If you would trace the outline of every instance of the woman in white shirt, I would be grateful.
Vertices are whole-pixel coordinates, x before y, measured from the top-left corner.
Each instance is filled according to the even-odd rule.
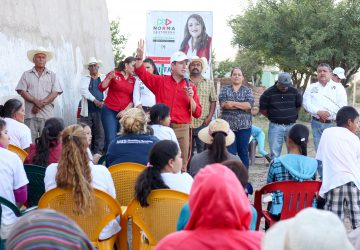
[[[141,80],[137,78],[137,79],[134,86],[133,95],[133,100],[134,106],[138,108],[143,109],[145,113],[149,112],[150,108],[156,103],[155,95],[149,90]],[[148,58],[143,61],[145,67],[148,72],[152,74],[159,75],[158,71],[155,64],[153,60],[149,58]]]
[[[136,182],[135,189],[135,197],[143,207],[148,206],[147,197],[153,189],[171,189],[189,194],[193,181],[192,177],[187,173],[181,173],[182,163],[181,153],[177,144],[170,140],[163,140],[154,144],[149,154],[149,160],[148,167],[141,173]]]
[[[168,106],[162,103],[159,103],[155,105],[150,109],[150,114],[151,128],[152,128],[154,132],[154,136],[155,136],[160,140],[170,140],[174,141],[179,146],[177,138],[172,128],[169,127],[170,125],[171,120],[170,115],[170,110]]]
[[[75,204],[78,204],[77,211],[80,214],[84,214],[90,210],[94,199],[93,192],[93,188],[101,190],[109,194],[115,198],[116,196],[114,184],[110,173],[105,166],[99,165],[94,165],[89,159],[87,149],[88,145],[86,136],[83,128],[79,125],[71,125],[64,129],[62,136],[62,153],[59,163],[53,163],[47,167],[44,180],[45,184],[45,190],[47,191],[57,187],[65,189],[69,188],[73,190]],[[102,240],[109,238],[116,233],[120,231],[120,226],[115,219],[104,228],[100,234],[99,239]]]
[[[3,117],[7,125],[8,133],[10,140],[10,144],[14,145],[28,151],[30,146],[32,142],[30,129],[24,124],[25,112],[25,108],[23,103],[19,100],[14,98],[15,99],[9,99],[4,105],[0,105],[0,116]]]

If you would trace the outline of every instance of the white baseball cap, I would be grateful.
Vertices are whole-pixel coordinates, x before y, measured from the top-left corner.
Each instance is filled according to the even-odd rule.
[[[170,59],[170,63],[184,61],[184,60],[188,60],[188,59],[187,55],[183,52],[182,51],[178,51],[174,53],[173,53]]]
[[[345,71],[344,69],[340,67],[337,67],[333,70],[333,74],[337,75],[340,79],[346,79],[345,75]]]

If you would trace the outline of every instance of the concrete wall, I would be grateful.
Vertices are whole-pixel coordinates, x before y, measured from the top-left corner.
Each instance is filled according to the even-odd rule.
[[[91,55],[103,61],[103,67],[99,70],[106,73],[114,67],[107,8],[105,0],[1,0],[0,15],[0,100],[12,95],[16,95],[15,88],[23,72],[34,65],[28,60],[26,55],[27,51],[42,46],[54,52],[54,57],[46,66],[57,74],[63,87],[64,93],[57,99],[55,112],[56,116],[63,117],[67,123],[74,123],[76,111],[80,97],[78,85],[82,74],[86,72],[83,66]]]

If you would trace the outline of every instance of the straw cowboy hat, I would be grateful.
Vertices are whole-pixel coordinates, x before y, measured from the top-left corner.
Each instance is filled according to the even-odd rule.
[[[213,143],[213,134],[217,132],[223,132],[226,136],[225,143],[226,141],[226,146],[227,146],[231,145],[234,141],[235,140],[235,136],[229,125],[225,120],[221,119],[214,119],[208,126],[204,128],[199,131],[198,136],[200,140],[209,145]]]
[[[37,49],[31,50],[28,51],[27,54],[28,59],[33,63],[33,59],[35,55],[41,53],[41,54],[45,54],[46,56],[46,62],[50,61],[53,57],[53,53],[47,50],[43,47],[38,47]]]
[[[99,67],[102,66],[102,61],[100,60],[98,60],[94,57],[90,57],[87,63],[85,64],[84,65],[84,66],[86,69],[91,65],[97,64]]]
[[[202,70],[201,74],[204,74],[206,71],[208,67],[208,63],[206,58],[205,57],[201,57],[201,58],[197,56],[193,56],[190,60],[189,63],[189,67],[191,63],[194,62],[200,62],[202,65]]]
[[[262,250],[276,250],[280,249],[297,250],[352,250],[354,249],[347,237],[346,230],[342,222],[337,215],[329,211],[314,209],[316,208],[306,208],[298,213],[296,216],[290,219],[279,221],[267,231],[262,241]]]

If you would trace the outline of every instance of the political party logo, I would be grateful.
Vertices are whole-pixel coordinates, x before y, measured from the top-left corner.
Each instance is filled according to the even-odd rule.
[[[160,18],[156,18],[155,22],[153,25],[153,31],[152,29],[153,35],[153,42],[175,42],[175,33],[176,29],[173,25],[173,21],[171,20],[172,19],[159,17]]]

